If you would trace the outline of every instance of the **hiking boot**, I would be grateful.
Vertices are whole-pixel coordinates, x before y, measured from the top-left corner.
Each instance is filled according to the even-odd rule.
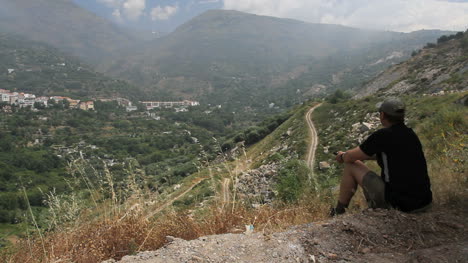
[[[344,208],[332,207],[331,209],[330,207],[329,215],[330,217],[334,217],[345,213],[346,212]]]
[[[347,209],[348,205],[341,204],[339,201],[336,206],[331,208],[329,214],[330,217],[334,217],[338,215],[344,214],[346,211],[346,207]]]

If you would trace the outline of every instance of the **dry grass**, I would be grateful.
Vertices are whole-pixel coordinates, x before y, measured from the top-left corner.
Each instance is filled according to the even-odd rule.
[[[188,240],[207,235],[243,231],[245,224],[253,224],[257,231],[269,232],[283,229],[289,226],[318,220],[323,218],[324,205],[318,199],[314,201],[303,199],[299,204],[276,208],[265,206],[258,209],[247,209],[238,205],[236,209],[232,209],[232,204],[224,204],[217,202],[208,208],[207,212],[195,218],[191,215],[184,213],[169,212],[152,221],[146,219],[146,213],[143,209],[137,210],[130,214],[124,213],[101,219],[96,220],[90,223],[85,223],[57,232],[48,233],[42,238],[33,238],[21,241],[8,251],[4,251],[3,262],[100,262],[110,258],[119,259],[123,256],[146,250],[155,250],[166,244],[166,236],[173,236]]]
[[[166,236],[172,236],[189,240],[206,235],[243,232],[245,225],[254,225],[257,231],[271,232],[284,229],[290,226],[318,220],[324,218],[327,204],[314,195],[306,196],[296,204],[274,207],[266,205],[256,209],[250,208],[235,199],[236,194],[231,184],[241,169],[237,166],[246,161],[241,158],[235,162],[235,167],[225,166],[229,184],[225,184],[221,187],[213,187],[219,190],[206,207],[192,214],[185,212],[175,212],[167,202],[158,201],[159,197],[136,187],[134,175],[139,172],[129,168],[129,180],[124,194],[114,193],[112,174],[106,168],[102,174],[98,172],[82,159],[74,161],[69,170],[76,179],[85,182],[91,198],[87,205],[76,201],[77,197],[74,192],[71,196],[59,196],[48,193],[51,231],[31,236],[22,240],[0,254],[0,262],[99,262],[111,258],[116,259],[142,251],[155,250],[167,243]],[[92,185],[89,176],[100,177],[101,185]],[[212,177],[212,183],[216,184]]]

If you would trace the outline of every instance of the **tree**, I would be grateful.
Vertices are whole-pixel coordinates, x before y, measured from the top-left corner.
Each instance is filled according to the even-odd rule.
[[[41,110],[46,108],[44,104],[45,103],[39,102],[35,102],[33,107],[37,109],[40,109]]]
[[[437,39],[437,43],[440,44],[447,41],[451,39],[451,38],[445,35],[441,36],[441,37]]]

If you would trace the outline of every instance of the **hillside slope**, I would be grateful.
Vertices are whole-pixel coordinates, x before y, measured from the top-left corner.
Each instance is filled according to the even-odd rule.
[[[0,84],[1,88],[13,91],[22,92],[27,92],[39,95],[53,95],[70,96],[74,98],[90,98],[98,96],[126,96],[130,98],[135,98],[135,92],[137,89],[124,81],[114,80],[94,71],[93,69],[74,58],[64,54],[58,50],[47,45],[27,40],[23,38],[9,34],[0,34],[0,59],[2,62],[0,65]]]
[[[49,44],[61,50],[85,59],[88,62],[96,63],[112,51],[130,45],[135,40],[125,32],[109,22],[86,10],[79,7],[69,0],[0,0],[0,32],[6,32],[18,34],[29,39]]]
[[[419,94],[431,94],[440,92],[468,90],[468,30],[464,33],[458,33],[449,37],[440,38],[437,44],[428,45],[413,55],[411,59],[391,68],[380,75],[362,88],[358,90],[356,97],[363,97],[378,92],[387,95],[396,95],[404,93]]]

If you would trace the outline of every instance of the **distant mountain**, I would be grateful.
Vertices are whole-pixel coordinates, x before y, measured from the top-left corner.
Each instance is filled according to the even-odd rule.
[[[468,31],[446,36],[441,36],[436,43],[429,44],[418,52],[414,52],[412,58],[400,64],[394,66],[385,71],[362,88],[358,90],[356,97],[362,97],[370,94],[377,93],[385,95],[416,94],[423,94],[444,93],[448,91],[460,91],[468,89]]]
[[[155,96],[184,98],[195,97],[216,103],[234,103],[247,105],[258,104],[267,105],[272,101],[280,101],[279,96],[288,100],[309,95],[317,90],[358,86],[388,66],[408,58],[411,52],[445,33],[440,31],[422,31],[409,34],[390,32],[363,30],[336,25],[314,24],[294,20],[260,16],[235,11],[213,10],[205,13],[184,24],[171,34],[115,56],[113,61],[107,61],[100,68],[109,73],[129,80],[136,84],[146,86]]]
[[[49,44],[61,50],[85,59],[88,62],[96,63],[111,52],[120,48],[128,46],[134,42],[134,38],[108,21],[76,5],[70,0],[0,0],[0,32],[5,32],[17,34],[33,40]]]
[[[21,92],[27,92],[39,95],[63,95],[70,96],[74,98],[91,98],[97,96],[123,96],[131,98],[136,98],[139,94],[136,88],[124,81],[114,80],[94,71],[93,69],[74,58],[66,55],[56,49],[43,44],[26,40],[20,37],[14,36],[7,34],[0,34],[0,88]]]

